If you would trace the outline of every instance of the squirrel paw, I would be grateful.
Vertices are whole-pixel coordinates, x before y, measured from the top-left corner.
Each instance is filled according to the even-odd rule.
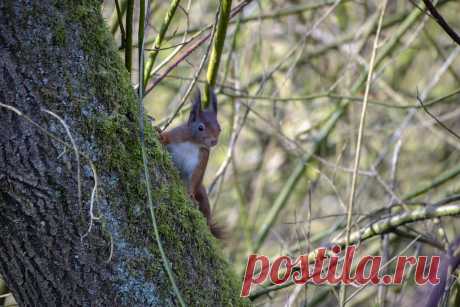
[[[195,192],[191,191],[189,191],[188,194],[191,199],[195,202],[197,202],[195,195]]]
[[[157,127],[157,129],[156,127],[158,133],[159,133],[158,137],[160,142],[161,143],[165,145],[168,144],[168,140],[166,136],[164,134],[163,135],[159,129],[161,129]]]

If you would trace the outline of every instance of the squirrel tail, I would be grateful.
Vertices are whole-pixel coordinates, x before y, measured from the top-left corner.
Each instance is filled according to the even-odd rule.
[[[214,222],[212,222],[208,224],[211,232],[214,237],[220,240],[223,240],[227,238],[227,232],[224,226]]]
[[[202,212],[206,219],[211,232],[214,237],[221,240],[226,238],[226,231],[224,227],[212,221],[211,212],[210,208],[209,201],[206,190],[202,184],[196,191],[195,195],[195,199],[198,203],[200,211]]]

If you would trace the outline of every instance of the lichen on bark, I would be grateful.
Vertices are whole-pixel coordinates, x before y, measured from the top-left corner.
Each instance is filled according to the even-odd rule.
[[[49,295],[59,296],[59,287],[70,287],[68,291],[53,300],[57,306],[68,295],[78,295],[74,302],[78,305],[87,305],[96,302],[101,306],[116,303],[122,305],[174,305],[176,301],[163,268],[146,207],[146,191],[143,177],[138,125],[138,107],[130,81],[100,13],[99,1],[8,1],[0,4],[0,67],[2,71],[0,90],[1,102],[9,104],[22,111],[49,132],[68,142],[68,137],[62,124],[44,114],[43,109],[49,110],[62,117],[70,129],[78,149],[95,164],[99,185],[94,214],[100,216],[88,236],[81,239],[88,229],[88,209],[94,178],[89,161],[82,159],[81,166],[83,193],[83,208],[78,207],[76,168],[74,153],[58,142],[49,138],[18,116],[6,110],[0,111],[0,126],[6,132],[0,140],[3,151],[0,161],[0,208],[16,205],[14,213],[5,209],[0,215],[0,235],[8,235],[9,240],[23,240],[32,235],[37,246],[14,247],[17,253],[12,253],[12,242],[0,241],[0,253],[1,259],[14,259],[16,265],[12,266],[0,262],[0,271],[18,300],[25,304],[45,298],[37,278],[24,279],[22,287],[35,288],[35,293],[25,293],[14,279],[20,269],[47,271],[48,286],[52,285],[54,290]],[[204,219],[188,198],[167,153],[159,143],[155,131],[146,123],[146,142],[149,158],[156,213],[161,239],[183,297],[191,305],[241,305],[236,277],[208,230]],[[39,200],[47,231],[41,237],[31,233],[38,223],[31,212],[32,218],[16,224],[11,224],[11,218],[26,214],[28,203],[34,205],[39,199],[26,194],[28,188],[34,196],[43,188],[50,192]],[[20,155],[30,160],[36,171],[23,167],[14,169],[14,158],[7,155],[15,150],[21,151]],[[33,254],[40,259],[38,267],[30,267],[27,262]],[[37,182],[35,186],[25,185],[16,178],[26,177]],[[24,147],[24,132],[28,134],[27,142],[41,142]],[[61,243],[58,233],[69,239]],[[64,254],[54,248],[69,249]],[[7,139],[14,140],[6,147]],[[11,125],[23,130],[12,129]],[[43,251],[43,246],[51,250]]]

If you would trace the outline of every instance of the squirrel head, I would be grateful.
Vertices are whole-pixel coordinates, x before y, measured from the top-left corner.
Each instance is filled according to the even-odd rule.
[[[217,99],[212,89],[211,91],[209,107],[202,111],[201,100],[201,95],[199,90],[197,90],[193,101],[188,123],[192,136],[192,141],[207,148],[215,146],[217,144],[219,135],[221,131],[221,128],[217,119]]]

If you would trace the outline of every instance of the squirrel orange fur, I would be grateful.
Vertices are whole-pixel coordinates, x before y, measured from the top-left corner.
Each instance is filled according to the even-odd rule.
[[[191,111],[187,122],[170,130],[160,133],[160,141],[166,146],[172,157],[173,162],[178,169],[182,179],[186,186],[191,199],[198,203],[200,210],[206,218],[212,234],[217,238],[223,238],[223,232],[222,228],[215,224],[212,219],[208,196],[205,188],[202,183],[209,157],[210,149],[217,144],[221,128],[217,119],[217,100],[215,95],[211,89],[210,106],[206,109],[202,111],[201,102],[201,96],[199,90],[197,90],[193,102]]]

